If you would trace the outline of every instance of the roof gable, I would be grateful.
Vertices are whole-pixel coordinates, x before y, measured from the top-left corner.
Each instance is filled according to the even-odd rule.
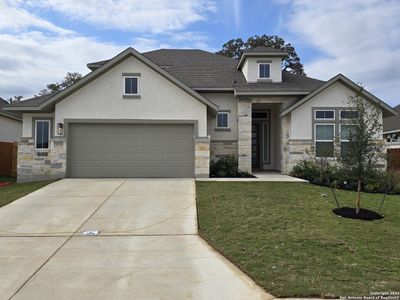
[[[216,104],[207,99],[167,72],[147,58],[132,48],[127,48],[127,49],[106,62],[92,72],[83,77],[81,80],[60,92],[46,97],[37,97],[40,99],[36,99],[36,106],[16,105],[7,109],[8,110],[23,110],[42,111],[51,110],[55,104],[94,80],[130,56],[134,57],[170,81],[190,95],[210,108],[212,112],[216,112],[219,108]],[[35,97],[29,101],[34,101]]]
[[[341,82],[346,86],[356,92],[358,92],[365,98],[369,100],[377,105],[382,108],[384,117],[392,116],[397,115],[397,111],[375,96],[363,88],[352,81],[342,74],[338,74],[317,89],[287,108],[281,112],[280,116],[283,116],[294,110],[302,105],[332,85],[337,82]]]

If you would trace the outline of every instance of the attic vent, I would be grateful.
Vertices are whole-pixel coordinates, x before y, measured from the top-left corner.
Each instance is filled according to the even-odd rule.
[[[166,69],[172,67],[172,65],[161,65],[161,68]]]

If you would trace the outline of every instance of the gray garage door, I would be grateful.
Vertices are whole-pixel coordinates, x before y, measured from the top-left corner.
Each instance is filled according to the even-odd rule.
[[[194,172],[193,161],[194,150],[193,131],[193,125],[181,124],[177,125],[129,124],[70,124],[68,134],[69,138],[68,147],[68,169],[70,177],[193,177]]]

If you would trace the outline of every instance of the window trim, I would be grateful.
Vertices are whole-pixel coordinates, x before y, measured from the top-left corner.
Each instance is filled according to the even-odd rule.
[[[38,151],[48,151],[50,148],[51,130],[51,120],[47,119],[36,119],[34,122],[35,129],[34,127],[35,135],[34,139],[35,145],[35,150]],[[37,148],[37,123],[40,122],[44,122],[48,123],[48,147],[46,148]]]
[[[314,120],[320,121],[327,120],[332,121],[336,119],[336,113],[335,109],[314,109]],[[333,118],[317,118],[317,111],[332,111],[333,113]]]
[[[230,112],[228,111],[219,111],[218,113],[217,111],[216,123],[216,127],[214,128],[219,129],[226,129],[224,130],[230,129]],[[219,127],[218,124],[218,115],[220,114],[227,114],[227,127]]]
[[[356,110],[352,110],[340,109],[339,112],[339,120],[353,120],[353,118],[342,118],[341,116],[341,112],[345,111],[354,112],[359,112]]]
[[[123,75],[123,96],[129,96],[127,97],[134,96],[140,96],[140,79],[139,81],[140,76],[136,75]],[[124,91],[126,91],[126,78],[136,78],[137,80],[137,93],[128,93],[128,94]]]
[[[257,62],[258,68],[258,79],[260,80],[267,79],[271,79],[271,67],[272,63],[262,62],[258,63]],[[260,77],[260,65],[269,65],[269,77]]]

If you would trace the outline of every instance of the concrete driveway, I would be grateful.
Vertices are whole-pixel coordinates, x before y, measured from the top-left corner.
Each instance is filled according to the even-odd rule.
[[[193,179],[65,179],[47,186],[0,209],[0,299],[191,299],[269,299],[274,298],[262,290],[248,277],[215,251],[197,235],[195,196],[195,183]],[[85,236],[81,233],[87,230],[99,230],[100,234],[96,236]]]

